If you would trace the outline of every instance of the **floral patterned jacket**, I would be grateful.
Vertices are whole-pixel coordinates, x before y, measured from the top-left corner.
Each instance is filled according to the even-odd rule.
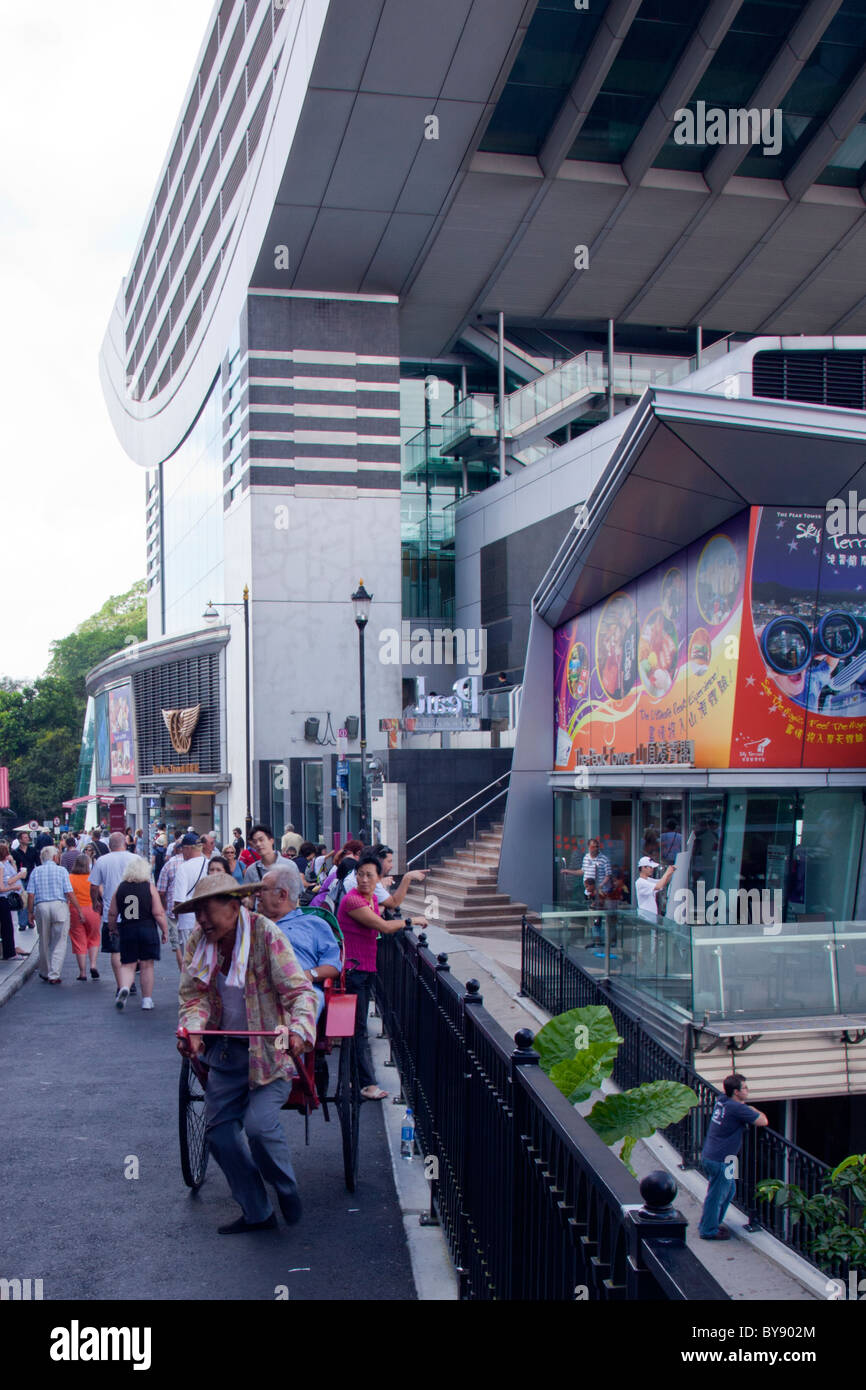
[[[317,996],[313,987],[301,970],[285,934],[271,921],[260,914],[251,913],[251,942],[245,982],[245,995],[248,1029],[275,1032],[278,1025],[286,1025],[308,1043],[314,1043],[316,1035]],[[179,1024],[191,1033],[220,1028],[222,1001],[215,981],[205,984],[191,977],[186,968],[201,938],[201,928],[195,927],[187,944],[179,990]],[[282,1078],[290,1080],[297,1074],[290,1053],[276,1048],[274,1041],[266,1037],[250,1037],[249,1042],[249,1083],[251,1088]]]

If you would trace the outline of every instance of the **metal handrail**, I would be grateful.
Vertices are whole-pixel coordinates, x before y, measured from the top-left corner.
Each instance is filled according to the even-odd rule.
[[[510,768],[509,771],[501,775],[486,786],[454,807],[447,813],[432,822],[421,830],[407,839],[406,846],[427,833],[440,823],[451,818],[454,814],[480,796],[505,779],[510,777]]]
[[[507,795],[508,787],[501,790],[482,807],[449,830],[445,834],[407,861],[407,869],[410,869],[417,860],[424,858],[434,849],[471,821],[473,825],[473,840],[475,836],[477,817],[483,814],[497,801],[503,796]]]

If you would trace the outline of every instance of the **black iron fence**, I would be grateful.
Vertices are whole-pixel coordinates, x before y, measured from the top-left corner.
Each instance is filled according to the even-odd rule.
[[[614,1065],[613,1080],[625,1090],[649,1081],[672,1079],[695,1091],[700,1103],[680,1121],[661,1132],[681,1157],[684,1169],[697,1166],[713,1107],[721,1092],[654,1038],[638,1017],[613,997],[604,985],[569,956],[565,947],[551,941],[523,918],[521,990],[552,1015],[579,1007],[602,1004],[609,1008],[619,1035],[624,1039]],[[759,1182],[775,1177],[802,1189],[809,1197],[818,1194],[831,1170],[829,1166],[803,1150],[769,1127],[747,1128],[739,1161],[738,1192],[734,1202],[749,1218],[751,1228],[763,1227],[814,1264],[809,1248],[811,1233],[802,1220],[792,1224],[788,1212],[772,1203],[758,1202],[756,1191]],[[841,1266],[827,1272],[841,1274]]]
[[[512,1040],[486,1011],[474,980],[464,987],[452,978],[446,957],[426,950],[426,938],[406,931],[379,941],[376,997],[407,1102],[412,1105],[431,1192],[430,1220],[441,1222],[460,1280],[460,1298],[471,1300],[524,1300],[727,1299],[727,1295],[685,1246],[685,1222],[672,1207],[677,1187],[668,1175],[644,1179],[640,1189],[628,1171],[541,1071],[528,1029]]]

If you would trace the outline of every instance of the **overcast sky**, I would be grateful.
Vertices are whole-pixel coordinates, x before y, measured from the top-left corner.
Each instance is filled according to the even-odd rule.
[[[110,0],[79,0],[74,4],[0,0],[2,176],[0,183],[0,398],[5,426],[0,453],[5,627],[0,675],[31,679],[45,670],[51,640],[65,636],[113,593],[122,593],[145,574],[144,471],[128,459],[114,436],[99,386],[98,355],[115,297],[130,262],[213,7],[212,0],[149,0],[133,5]]]

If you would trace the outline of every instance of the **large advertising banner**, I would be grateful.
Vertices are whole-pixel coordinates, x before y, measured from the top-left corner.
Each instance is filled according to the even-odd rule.
[[[135,785],[135,773],[131,711],[131,685],[128,683],[111,689],[108,693],[108,713],[110,760],[110,780],[112,785]]]
[[[95,742],[95,749],[97,776],[97,789],[104,789],[109,785],[110,777],[110,770],[108,712],[108,695],[104,692],[96,696],[94,702]]]
[[[736,710],[736,733],[730,766],[864,766],[866,750],[866,552],[861,556],[857,538],[825,535],[825,512],[815,509],[762,507],[752,509],[749,554],[750,602],[744,624]]]
[[[730,746],[747,547],[748,513],[743,513],[720,531],[708,535],[560,629],[555,635],[555,769],[568,771],[583,766],[629,764],[693,764],[697,766],[727,765]]]

